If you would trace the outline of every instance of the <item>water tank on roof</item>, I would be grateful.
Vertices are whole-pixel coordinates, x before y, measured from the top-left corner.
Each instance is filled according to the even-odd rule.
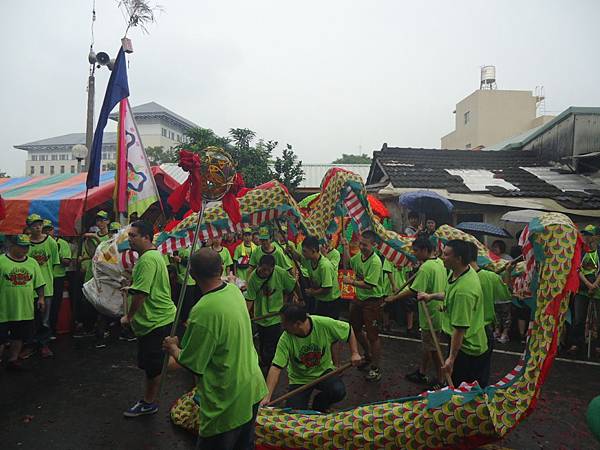
[[[496,89],[496,70],[495,66],[491,65],[481,66],[481,74],[480,89]]]

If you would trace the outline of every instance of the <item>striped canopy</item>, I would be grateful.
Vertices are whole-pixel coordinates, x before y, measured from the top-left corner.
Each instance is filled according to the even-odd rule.
[[[38,214],[44,218],[51,220],[62,236],[74,236],[78,234],[86,187],[86,173],[78,174],[63,174],[51,176],[45,176],[10,178],[0,178],[0,194],[4,200],[6,208],[6,218],[0,221],[0,233],[15,234],[22,232],[27,216],[34,213]],[[112,200],[114,185],[114,171],[108,171],[101,174],[99,186],[89,190],[86,211],[92,210],[107,202]],[[158,167],[151,168],[160,191],[169,193],[180,184]]]

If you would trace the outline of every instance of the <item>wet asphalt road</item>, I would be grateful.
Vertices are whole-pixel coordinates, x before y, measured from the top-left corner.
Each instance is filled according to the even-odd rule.
[[[194,438],[171,424],[168,412],[170,405],[192,385],[191,376],[183,371],[170,374],[164,391],[161,410],[154,416],[126,420],[120,413],[140,398],[142,374],[135,366],[136,344],[114,340],[106,349],[95,350],[93,339],[76,340],[64,335],[52,344],[56,357],[44,360],[35,355],[25,362],[28,372],[16,374],[0,369],[0,449],[43,449],[47,450],[94,449],[192,449]],[[600,449],[585,426],[585,410],[589,401],[600,392],[600,367],[556,361],[544,388],[536,410],[507,437],[489,448],[532,449]],[[416,394],[423,390],[404,380],[403,375],[416,364],[420,348],[417,342],[385,338],[384,343],[384,375],[381,383],[371,384],[362,380],[362,373],[352,369],[344,375],[349,396],[338,406],[344,407]],[[518,356],[494,354],[492,368],[494,381],[512,368],[518,360]]]

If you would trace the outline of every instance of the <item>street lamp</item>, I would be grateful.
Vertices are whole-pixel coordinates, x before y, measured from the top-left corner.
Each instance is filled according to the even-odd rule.
[[[82,164],[81,166],[81,164],[84,159],[87,158],[88,154],[88,149],[85,145],[79,144],[77,144],[72,147],[71,151],[73,156],[74,156],[77,161],[77,173],[81,173]]]

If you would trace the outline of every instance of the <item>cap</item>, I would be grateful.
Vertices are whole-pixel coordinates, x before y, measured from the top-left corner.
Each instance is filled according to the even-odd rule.
[[[47,219],[44,219],[43,222],[43,228],[54,228],[54,226],[51,220]]]
[[[265,227],[261,227],[259,230],[259,239],[264,240],[270,239],[271,237],[270,231],[269,229]]]
[[[38,214],[32,214],[28,216],[26,220],[27,225],[31,225],[36,222],[41,221],[43,222],[43,218]]]
[[[111,222],[109,226],[109,231],[117,231],[121,229],[121,224],[118,222]]]
[[[246,227],[242,229],[243,233],[244,234],[252,234],[252,229],[248,227]]]
[[[589,224],[588,225],[584,227],[584,229],[580,232],[584,235],[593,236],[599,233],[596,226]]]
[[[27,246],[27,247],[31,245],[31,241],[29,236],[25,234],[20,234],[15,237],[14,241],[15,245],[22,246]]]
[[[96,217],[104,220],[109,220],[109,216],[107,212],[102,210],[101,210],[97,212]]]

